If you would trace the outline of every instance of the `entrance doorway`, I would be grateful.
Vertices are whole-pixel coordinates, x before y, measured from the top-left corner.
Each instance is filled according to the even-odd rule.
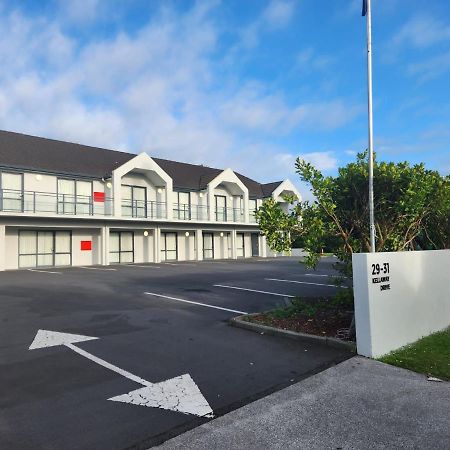
[[[256,257],[259,256],[259,235],[256,233],[252,233],[251,236],[251,243],[252,253],[252,257]]]
[[[130,231],[115,231],[110,233],[110,263],[134,263],[134,233]]]

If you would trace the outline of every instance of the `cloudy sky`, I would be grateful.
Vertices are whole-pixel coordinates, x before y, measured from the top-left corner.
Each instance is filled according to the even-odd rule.
[[[328,174],[366,148],[366,90],[365,21],[361,16],[361,0],[164,0],[30,0],[14,1],[0,0],[0,128],[8,130],[133,152],[147,151],[151,155],[223,168],[231,167],[261,181],[271,181],[286,178],[296,181],[293,164],[297,155],[306,158]],[[450,12],[447,0],[373,0],[375,143],[378,157],[386,160],[424,162],[431,168],[450,174]]]

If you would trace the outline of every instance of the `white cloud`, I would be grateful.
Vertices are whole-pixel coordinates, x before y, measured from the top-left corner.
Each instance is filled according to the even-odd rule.
[[[58,5],[60,9],[61,13],[64,19],[78,24],[84,24],[89,23],[96,19],[100,12],[101,4],[100,0],[58,0]]]
[[[0,27],[7,38],[0,39],[0,58],[9,71],[0,71],[0,118],[2,128],[93,145],[138,152],[145,150],[157,156],[220,167],[233,167],[262,181],[280,179],[293,174],[295,157],[286,147],[269,144],[266,136],[287,133],[297,127],[303,130],[331,130],[346,124],[359,114],[360,107],[338,98],[323,102],[303,102],[293,104],[280,93],[263,84],[250,81],[224,82],[221,68],[211,57],[217,50],[221,31],[211,16],[215,2],[202,2],[183,14],[165,11],[133,33],[124,32],[90,41],[81,46],[81,41],[67,34],[57,20],[39,17],[31,18],[17,12],[0,15]],[[288,11],[274,2],[266,10],[265,23],[280,26],[289,18]],[[321,169],[329,170],[337,164],[330,152],[306,153]]]
[[[332,64],[334,60],[332,57],[325,55],[319,55],[315,52],[313,48],[306,48],[297,55],[296,61],[296,65],[299,70],[324,70],[328,68]]]
[[[299,158],[304,160],[310,163],[317,169],[321,171],[329,171],[337,169],[338,160],[334,157],[332,152],[313,152],[309,153],[300,153]]]
[[[268,5],[264,11],[262,15],[262,21],[272,28],[275,29],[286,26],[290,21],[295,11],[295,2],[288,0],[272,0]]]
[[[424,82],[435,78],[445,74],[450,71],[450,51],[433,57],[420,62],[413,63],[409,64],[407,69],[409,74],[412,75],[418,76],[420,81]]]
[[[296,5],[296,1],[292,0],[271,0],[259,16],[251,23],[241,31],[239,44],[231,50],[232,55],[241,49],[252,49],[258,45],[262,34],[268,31],[272,31],[280,29],[288,25],[293,17],[295,12]]]
[[[425,48],[440,42],[450,40],[450,25],[444,22],[427,15],[417,15],[404,24],[392,39],[392,44],[395,46],[400,46],[406,44],[416,48]]]

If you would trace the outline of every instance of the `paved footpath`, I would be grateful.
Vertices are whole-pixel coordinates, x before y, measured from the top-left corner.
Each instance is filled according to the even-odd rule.
[[[355,357],[314,376],[216,419],[173,439],[158,447],[163,450],[188,449],[204,450],[221,449],[227,450],[238,449],[321,449],[400,449],[442,450],[450,448],[450,383],[428,381],[426,376],[360,357]]]

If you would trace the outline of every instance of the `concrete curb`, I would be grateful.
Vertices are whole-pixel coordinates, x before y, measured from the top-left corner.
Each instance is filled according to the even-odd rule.
[[[260,333],[276,336],[299,340],[307,340],[311,342],[324,344],[334,348],[345,349],[356,353],[356,343],[344,341],[336,338],[319,336],[275,328],[268,326],[249,322],[246,318],[261,314],[256,312],[255,314],[251,314],[234,317],[229,321],[229,325]]]

